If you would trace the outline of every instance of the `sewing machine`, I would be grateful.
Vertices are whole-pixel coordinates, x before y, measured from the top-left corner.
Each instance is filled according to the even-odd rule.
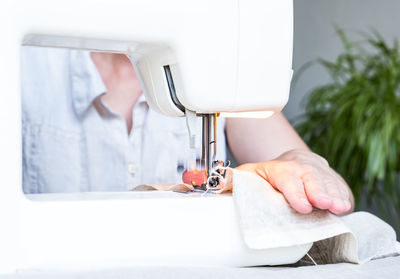
[[[108,34],[98,27],[91,27],[84,33],[84,25],[79,26],[79,32],[67,31],[63,28],[51,28],[55,31],[45,32],[39,27],[23,38],[23,45],[67,47],[84,49],[120,52],[128,54],[138,74],[145,97],[151,108],[171,117],[179,117],[186,116],[191,148],[202,148],[202,167],[208,175],[216,159],[216,133],[217,117],[267,117],[282,110],[288,99],[291,76],[292,52],[292,18],[291,1],[286,0],[279,4],[271,1],[248,1],[238,0],[199,3],[177,1],[166,4],[159,1],[143,2],[139,1],[132,3],[133,15],[125,17],[121,11],[121,18],[112,18],[115,34]],[[48,36],[49,33],[68,35],[66,37]],[[69,30],[74,29],[68,25]]]
[[[193,3],[187,3],[188,7],[175,7],[178,11],[165,13],[169,16],[164,21],[169,22],[166,41],[160,45],[140,45],[130,50],[133,63],[140,78],[146,99],[152,108],[164,114],[175,117],[186,115],[192,148],[199,148],[201,139],[202,157],[201,164],[208,176],[216,159],[216,133],[217,117],[267,117],[281,110],[288,100],[290,82],[292,73],[292,20],[291,1],[284,1],[278,5],[275,1],[221,1],[217,6],[213,3],[212,7],[202,4],[198,7],[190,7]],[[190,16],[190,20],[185,20],[184,27],[173,25],[181,19]],[[196,116],[202,116],[202,126],[199,122]],[[171,23],[172,17],[179,20]],[[201,138],[199,127],[201,125]]]
[[[189,263],[237,265],[238,261],[250,265],[284,262],[295,262],[310,246],[259,251],[249,251],[240,238],[231,199],[226,197],[183,200],[175,196],[162,198],[138,196],[132,193],[108,194],[44,195],[29,198],[22,193],[21,180],[20,67],[19,48],[24,45],[71,48],[124,53],[130,56],[140,77],[146,98],[151,107],[166,115],[177,117],[186,116],[192,148],[202,146],[202,165],[207,171],[212,167],[215,151],[215,130],[217,117],[265,117],[280,111],[287,101],[292,71],[292,0],[221,0],[185,1],[141,0],[85,1],[77,0],[59,1],[39,0],[35,1],[19,0],[2,3],[1,14],[2,26],[8,26],[2,33],[0,73],[4,79],[0,109],[0,128],[7,136],[0,137],[0,164],[2,183],[0,190],[0,272],[12,272],[18,269],[102,264],[103,266],[135,263],[154,264],[182,264]],[[223,235],[223,239],[205,238],[211,227]]]
[[[267,117],[282,110],[288,99],[289,89],[292,72],[292,16],[291,1],[283,1],[279,4],[274,1],[221,1],[209,7],[207,3],[198,6],[189,1],[186,8],[181,3],[170,12],[165,13],[169,17],[159,22],[168,22],[166,33],[168,37],[163,45],[140,45],[132,50],[131,57],[136,69],[139,74],[146,99],[153,109],[170,116],[181,116],[186,115],[192,148],[199,148],[201,139],[202,157],[201,164],[208,177],[216,159],[216,133],[217,117]],[[180,24],[179,19],[190,18],[184,22],[184,29]],[[199,122],[196,116],[202,116],[202,126]]]

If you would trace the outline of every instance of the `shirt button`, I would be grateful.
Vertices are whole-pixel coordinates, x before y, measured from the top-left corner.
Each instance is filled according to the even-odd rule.
[[[139,167],[135,164],[131,163],[133,164],[128,164],[128,172],[133,175],[134,175],[139,171]]]

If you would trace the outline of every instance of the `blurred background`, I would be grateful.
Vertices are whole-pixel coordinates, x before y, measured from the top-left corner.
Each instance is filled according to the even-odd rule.
[[[393,226],[400,239],[400,53],[394,42],[400,37],[400,0],[294,0],[294,49],[293,66],[297,81],[293,82],[289,102],[283,112],[312,149],[328,159],[330,165],[346,178],[356,197],[356,209],[372,212],[385,220]],[[304,64],[316,62],[305,69]],[[343,37],[338,36],[338,27]],[[359,45],[365,50],[359,50]]]
[[[376,30],[389,47],[393,47],[393,41],[400,38],[400,18],[397,14],[400,10],[400,1],[396,0],[294,0],[294,51],[293,66],[296,73],[308,62],[321,58],[325,60],[335,62],[338,56],[345,53],[345,48],[335,29],[335,25],[342,29],[350,41],[359,41],[365,39],[360,33],[366,33],[371,34],[371,30]],[[393,166],[390,170],[387,165],[383,166],[383,179],[373,179],[369,186],[365,179],[368,167],[362,164],[364,176],[360,172],[350,179],[359,179],[353,184],[362,183],[362,192],[357,194],[357,210],[369,211],[383,218],[392,225],[400,237],[400,185],[399,181],[400,165],[399,147],[400,130],[395,129],[400,125],[396,122],[394,130],[390,135],[389,142],[394,144],[388,150],[389,154],[382,155],[380,161],[385,164],[389,155],[393,156]],[[294,124],[301,120],[307,113],[304,106],[309,102],[310,93],[322,86],[332,83],[332,76],[322,65],[315,65],[304,71],[292,86],[289,102],[284,110],[286,117]],[[393,81],[396,101],[392,99],[390,102],[396,102],[396,106],[391,107],[392,112],[391,116],[393,121],[400,119],[400,66],[398,56],[395,63],[383,62],[384,67],[391,68],[389,80]],[[308,142],[312,149],[322,154],[320,143],[314,134],[314,141]],[[338,169],[339,160],[352,160],[343,158],[338,157],[328,160],[334,168]],[[396,171],[396,181],[388,182],[388,175]],[[367,44],[366,49],[372,50],[370,56],[377,53],[382,56],[380,52]],[[348,150],[355,153],[369,153],[368,148],[359,150]],[[380,145],[379,136],[377,142],[371,144],[370,149]],[[388,110],[382,100],[381,113]],[[366,133],[367,140],[373,136],[373,128],[370,133]],[[377,130],[378,135],[385,132]],[[399,52],[393,49],[392,54]],[[377,148],[378,155],[373,155],[379,157],[379,148]],[[378,98],[377,107],[381,103]],[[384,94],[391,94],[385,90]],[[305,121],[312,121],[310,117]],[[365,155],[363,160],[369,159]],[[379,163],[378,157],[375,162]],[[367,104],[365,110],[369,109]],[[332,157],[326,154],[321,155]],[[344,139],[343,144],[347,144]],[[357,50],[354,55],[358,54]]]
[[[395,0],[294,0],[294,48],[293,67],[295,71],[308,62],[318,58],[322,58],[333,61],[344,49],[340,40],[335,31],[334,25],[338,26],[344,30],[350,39],[360,39],[359,33],[369,31],[375,28],[389,43],[395,38],[400,38],[400,19],[399,15],[400,7],[400,1]],[[304,73],[292,88],[289,102],[283,111],[289,120],[293,121],[304,112],[304,106],[302,106],[302,99],[314,88],[319,85],[322,85],[330,81],[328,73],[319,67],[313,67]]]

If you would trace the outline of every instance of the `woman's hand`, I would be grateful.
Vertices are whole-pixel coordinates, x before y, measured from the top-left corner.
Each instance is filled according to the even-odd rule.
[[[313,206],[320,209],[326,209],[335,214],[341,215],[351,212],[354,206],[354,199],[350,189],[342,177],[329,167],[328,162],[320,156],[310,151],[304,150],[291,150],[284,153],[274,160],[265,162],[243,164],[236,169],[255,172],[271,184],[275,188],[282,193],[290,205],[297,211],[304,214],[310,213]]]

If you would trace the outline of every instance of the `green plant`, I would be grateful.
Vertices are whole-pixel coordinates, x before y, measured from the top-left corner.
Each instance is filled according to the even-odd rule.
[[[379,211],[379,215],[390,222],[396,227],[400,228],[400,191],[399,182],[400,160],[400,61],[399,44],[396,39],[391,47],[377,32],[373,32],[360,42],[349,41],[344,31],[337,27],[337,32],[344,46],[344,52],[333,62],[321,59],[305,65],[299,73],[313,64],[318,64],[328,71],[331,78],[331,82],[313,89],[306,101],[306,110],[296,128],[313,150],[326,158],[330,163],[346,180],[352,189],[356,199],[356,205],[364,195],[369,203],[374,202]]]

